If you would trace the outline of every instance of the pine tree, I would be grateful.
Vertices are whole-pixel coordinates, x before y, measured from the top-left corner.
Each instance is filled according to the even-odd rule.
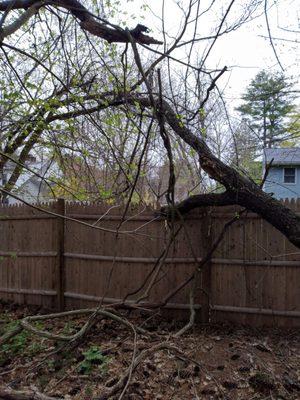
[[[287,118],[294,108],[291,90],[292,85],[283,74],[271,74],[264,71],[260,71],[251,82],[242,98],[245,102],[237,109],[241,114],[243,119],[247,124],[257,144],[258,148],[267,148],[279,146],[281,142],[289,138],[290,134],[287,129],[288,123]]]

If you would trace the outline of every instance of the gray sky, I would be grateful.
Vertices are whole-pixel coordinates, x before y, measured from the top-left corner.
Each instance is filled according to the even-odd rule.
[[[229,103],[235,108],[240,102],[240,97],[253,77],[262,69],[277,71],[281,70],[277,62],[269,40],[266,22],[262,4],[255,13],[256,18],[235,31],[218,39],[208,59],[205,67],[212,68],[222,68],[225,64],[231,70],[221,78],[219,82],[220,87],[226,87],[225,96]],[[295,85],[299,90],[299,73],[300,55],[299,51],[300,33],[300,14],[299,3],[295,0],[279,0],[275,6],[270,0],[269,3],[268,18],[274,44],[285,74],[293,79]],[[135,0],[128,5],[129,15],[133,13],[139,17],[143,15],[145,19],[141,22],[151,27],[153,36],[160,38],[161,24],[159,18],[162,14],[162,0],[145,0],[151,9],[141,11],[139,8],[144,2],[140,0]],[[197,31],[202,37],[212,32],[229,2],[224,0],[216,0],[214,8],[200,19]],[[179,28],[182,15],[174,0],[165,0],[165,28],[168,33],[175,35]],[[232,21],[241,11],[248,2],[244,0],[238,0],[233,6],[228,16],[228,20]],[[195,56],[203,51],[203,43],[194,48]],[[206,0],[202,0],[201,5],[203,9],[210,3]],[[182,5],[185,10],[188,0],[182,0]],[[183,50],[176,55],[184,57]],[[191,36],[188,31],[187,38]]]

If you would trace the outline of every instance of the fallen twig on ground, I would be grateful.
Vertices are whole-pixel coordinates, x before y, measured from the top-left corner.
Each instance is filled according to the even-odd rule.
[[[0,389],[0,399],[7,400],[63,400],[56,397],[50,397],[41,393],[35,389],[23,391],[14,390],[9,388],[5,389]]]

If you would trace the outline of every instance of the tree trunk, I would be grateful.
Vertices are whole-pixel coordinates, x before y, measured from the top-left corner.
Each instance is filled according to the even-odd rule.
[[[242,206],[258,214],[285,235],[289,241],[300,249],[300,217],[291,210],[265,192],[257,185],[246,177],[242,175],[232,167],[225,164],[219,159],[213,155],[211,151],[199,133],[197,136],[188,129],[166,101],[163,101],[162,108],[166,121],[177,135],[197,152],[201,166],[206,173],[213,179],[225,186],[226,192],[222,194],[211,195],[210,199],[207,195],[192,196],[185,201],[187,211],[193,208],[205,205],[223,205],[234,204]],[[130,102],[138,102],[145,107],[151,106],[151,101],[147,98],[140,98],[136,97]],[[180,209],[185,209],[183,201]],[[156,104],[160,108],[158,100]]]

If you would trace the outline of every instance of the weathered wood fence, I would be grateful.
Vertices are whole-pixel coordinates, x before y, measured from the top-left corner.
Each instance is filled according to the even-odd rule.
[[[155,265],[157,259],[165,248],[169,234],[165,222],[154,216],[153,210],[140,208],[130,209],[123,221],[122,209],[97,204],[85,205],[58,201],[53,203],[40,205],[45,212],[26,206],[0,206],[0,297],[20,303],[36,304],[57,309],[91,306],[92,302],[117,303],[130,293],[129,301],[138,298],[147,287],[149,281],[137,292]],[[244,214],[229,228],[211,261],[197,278],[194,303],[201,321],[230,321],[255,325],[300,326],[300,251],[293,246],[276,230],[254,213]],[[198,261],[205,255],[227,221],[231,219],[238,209],[234,207],[206,208],[190,214],[185,221],[185,229],[181,229],[169,251],[163,267],[158,274],[147,301],[156,303],[192,274]],[[176,314],[183,313],[188,317],[190,285],[189,284],[168,301],[166,307]],[[285,203],[296,211],[300,210],[300,201]]]

